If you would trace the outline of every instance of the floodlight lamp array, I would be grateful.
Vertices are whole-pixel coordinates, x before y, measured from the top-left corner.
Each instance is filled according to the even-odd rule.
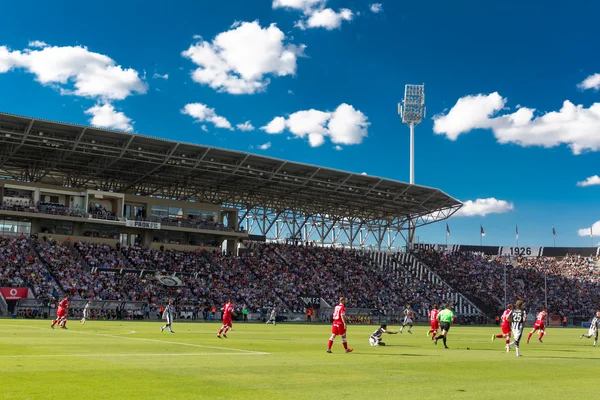
[[[399,112],[403,123],[416,125],[422,122],[425,117],[425,102],[424,85],[411,85],[409,84],[405,86],[405,90],[403,103],[399,107]]]

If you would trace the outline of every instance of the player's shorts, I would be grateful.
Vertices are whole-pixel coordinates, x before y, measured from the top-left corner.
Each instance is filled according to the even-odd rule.
[[[432,330],[436,330],[436,332],[439,328],[439,321],[435,320],[434,321],[430,321],[430,326]]]
[[[409,324],[413,324],[413,319],[407,316],[404,318],[403,325]]]
[[[511,327],[513,335],[514,340],[516,341],[520,341],[523,331],[523,324],[521,323],[513,323]]]
[[[545,323],[542,321],[536,320],[536,321],[533,327],[535,329],[541,330],[545,330]]]
[[[450,328],[450,323],[448,322],[440,322],[439,325],[440,329],[448,332]]]
[[[62,308],[58,308],[57,313],[57,317],[61,318],[65,318],[67,315],[66,309]]]
[[[381,338],[377,339],[373,337],[370,337],[369,340],[370,345],[373,346],[378,346],[381,339],[379,339]]]
[[[89,317],[89,311],[84,311],[83,314],[83,318],[84,318],[88,319]]]
[[[335,335],[345,335],[346,333],[346,327],[340,324],[338,324],[334,323],[332,326],[332,334]]]
[[[505,336],[506,335],[511,333],[511,328],[509,324],[502,324],[501,327],[502,332]]]
[[[598,330],[593,328],[594,327],[590,327],[588,332],[588,336],[592,336],[597,337],[598,335]]]
[[[166,315],[166,323],[168,324],[172,324],[173,320],[173,318],[172,314],[168,313]]]
[[[230,318],[225,318],[227,319],[223,319],[223,326],[225,326],[231,328],[232,326],[232,319]]]

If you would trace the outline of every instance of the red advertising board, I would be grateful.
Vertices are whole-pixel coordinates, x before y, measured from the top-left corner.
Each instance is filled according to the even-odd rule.
[[[2,287],[4,288],[0,288],[0,293],[4,298],[6,300],[17,300],[21,298],[27,298],[28,296],[28,288],[10,288]]]

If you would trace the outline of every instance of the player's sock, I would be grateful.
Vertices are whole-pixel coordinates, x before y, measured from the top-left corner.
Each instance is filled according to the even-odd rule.
[[[342,340],[342,344],[345,350],[348,350],[348,346],[346,341],[344,340]]]
[[[328,350],[331,350],[332,346],[334,341],[331,339],[329,339],[328,344]]]
[[[221,327],[221,328],[218,333],[218,335],[222,334],[224,329],[224,327]]]
[[[539,336],[540,341],[543,337],[545,333],[543,332],[545,331],[540,331]]]
[[[448,347],[446,345],[446,337],[444,334],[443,339],[443,341],[444,347]]]
[[[508,346],[510,342],[509,338],[506,338],[505,343],[507,346]]]
[[[226,334],[229,330],[230,328],[229,327],[225,327],[223,334]]]
[[[56,320],[53,320],[51,327],[53,327],[58,323],[58,319],[54,319]]]
[[[530,339],[533,333],[534,332],[530,332],[528,335],[527,339],[528,343]]]
[[[496,337],[494,338],[498,338],[499,339],[504,337],[504,334],[498,334],[494,336]]]

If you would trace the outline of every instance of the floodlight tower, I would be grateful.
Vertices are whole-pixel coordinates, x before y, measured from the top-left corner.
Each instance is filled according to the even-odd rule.
[[[425,118],[425,103],[424,84],[420,85],[406,84],[405,89],[403,103],[398,105],[398,111],[403,123],[409,125],[410,131],[410,184],[414,184],[414,130],[415,126],[422,122],[423,118]],[[413,222],[409,220],[409,244],[414,244],[415,230]]]

